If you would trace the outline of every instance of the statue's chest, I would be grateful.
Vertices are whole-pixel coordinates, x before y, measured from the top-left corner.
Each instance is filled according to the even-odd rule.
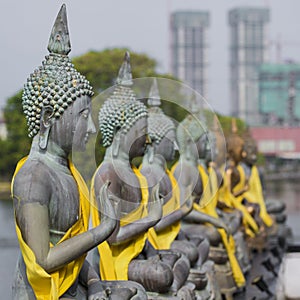
[[[157,174],[157,177],[159,185],[159,190],[160,194],[164,196],[164,205],[172,196],[172,185],[170,180],[167,174],[164,173],[163,175],[159,174]]]
[[[201,176],[200,176],[199,173],[195,174],[195,179],[197,180],[194,180],[194,188],[193,193],[196,197],[196,203],[200,203],[199,202],[202,196],[203,190],[203,184]]]
[[[137,208],[140,204],[142,200],[142,194],[139,180],[138,179],[134,173],[128,172],[128,174],[126,174],[126,179],[119,184],[119,191],[120,195],[119,197],[124,201],[121,201],[121,211],[124,215],[124,213],[128,213]]]
[[[53,189],[49,206],[50,228],[55,230],[62,231],[66,231],[77,221],[79,212],[79,197],[78,188],[76,183],[72,175],[63,173],[58,177],[51,178],[53,180],[52,184],[54,188]]]
[[[232,170],[231,179],[231,183],[233,189],[240,181],[240,175],[237,169],[238,168],[233,168]]]

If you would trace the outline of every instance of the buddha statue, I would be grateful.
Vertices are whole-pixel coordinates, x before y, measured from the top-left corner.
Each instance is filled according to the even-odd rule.
[[[242,219],[242,213],[232,207],[227,205],[227,201],[224,202],[220,199],[219,188],[223,185],[224,169],[226,162],[227,157],[227,153],[225,139],[220,127],[219,122],[216,116],[214,116],[213,124],[212,128],[208,134],[208,139],[206,153],[205,158],[205,162],[208,167],[209,175],[210,173],[212,177],[216,175],[218,188],[217,195],[218,200],[216,205],[217,205],[218,214],[223,220],[229,229],[230,232],[233,236],[237,233],[241,225]]]
[[[236,122],[233,118],[232,125],[232,131],[230,135],[226,139],[227,155],[226,166],[222,185],[220,189],[220,198],[225,207],[238,209],[242,214],[242,220],[245,232],[248,236],[253,237],[259,232],[259,227],[252,214],[253,209],[248,210],[243,204],[243,194],[248,188],[247,184],[242,186],[239,184],[240,180],[240,177],[238,169],[238,164],[242,161],[244,154],[243,150],[244,142],[242,138],[238,135],[237,131]]]
[[[148,248],[149,255],[156,252],[160,253],[164,250],[178,251],[185,254],[179,258],[173,268],[175,289],[179,287],[178,282],[183,283],[182,279],[186,280],[190,269],[186,267],[184,258],[186,254],[192,267],[198,259],[198,255],[201,255],[193,244],[184,239],[177,240],[180,230],[180,220],[191,211],[193,203],[192,198],[188,197],[180,204],[180,190],[176,180],[167,167],[167,163],[174,160],[176,144],[176,128],[174,123],[169,117],[165,115],[160,107],[161,102],[156,79],[154,79],[150,92],[148,100],[148,132],[151,143],[147,144],[146,150],[140,170],[142,174],[146,177],[149,188],[149,193],[152,193],[152,188],[159,184],[159,192],[163,197],[164,201],[163,206],[163,216],[159,222],[153,227],[149,229],[148,236],[149,243]],[[182,278],[181,280],[176,278]]]
[[[188,236],[197,234],[195,232],[200,233],[200,236],[207,238],[211,244],[218,244],[220,240],[220,236],[218,232],[215,228],[222,228],[228,231],[228,229],[222,220],[211,216],[203,212],[201,208],[205,206],[208,203],[199,203],[205,187],[202,184],[198,167],[199,153],[203,154],[205,151],[205,141],[206,137],[198,119],[190,113],[177,127],[176,135],[179,148],[180,156],[179,161],[172,167],[172,171],[179,185],[182,194],[186,195],[187,189],[191,189],[190,193],[194,197],[193,210],[183,218],[182,225],[182,229]],[[202,224],[210,223],[214,226],[194,226],[195,223]]]
[[[153,293],[168,294],[173,283],[174,279],[172,268],[178,259],[177,255],[155,255],[148,258],[142,254],[145,247],[149,229],[157,224],[162,216],[162,210],[163,198],[159,196],[159,186],[154,186],[149,195],[147,181],[137,168],[132,165],[133,159],[144,155],[145,144],[147,140],[147,122],[148,114],[146,106],[138,100],[132,88],[133,84],[131,70],[129,53],[126,52],[123,64],[120,69],[115,88],[112,94],[104,103],[99,112],[99,124],[103,145],[106,149],[104,158],[94,175],[91,188],[95,207],[99,206],[98,200],[100,191],[107,181],[112,182],[108,189],[111,199],[119,199],[120,204],[117,214],[117,225],[112,235],[98,247],[98,257],[100,254],[99,271],[103,280],[131,280],[142,284],[148,292]],[[98,209],[93,209],[93,225],[97,226],[102,221]],[[192,299],[190,296],[182,299]]]
[[[16,229],[21,251],[17,264],[13,287],[13,299],[121,299],[113,290],[118,286],[114,284],[104,285],[97,273],[86,259],[87,252],[108,238],[116,226],[115,213],[119,204],[108,200],[108,182],[101,188],[99,200],[101,209],[101,225],[89,230],[89,193],[84,181],[70,159],[72,149],[84,151],[89,134],[96,132],[91,116],[91,98],[93,91],[88,81],[73,66],[68,56],[71,49],[67,25],[66,6],[62,5],[52,30],[48,46],[49,54],[38,69],[32,73],[25,84],[22,99],[23,108],[28,124],[29,136],[33,139],[29,155],[18,162],[12,182],[12,196],[14,204]],[[123,299],[129,299],[136,294],[136,287],[122,287],[120,292],[124,295]]]
[[[262,177],[261,173],[256,166],[258,155],[258,151],[256,142],[251,135],[249,129],[244,133],[243,138],[245,142],[244,149],[246,155],[241,164],[245,173],[248,178],[248,182],[250,181],[250,177],[255,178],[252,182],[251,186],[254,185],[253,181],[255,181],[255,193],[260,193],[257,197],[261,202],[264,197],[264,191],[262,181]],[[285,221],[286,217],[284,214],[285,206],[284,202],[273,200],[266,199],[265,204],[260,205],[262,206],[260,211],[261,217],[266,225],[273,223],[266,215],[267,220],[264,220],[264,214],[271,214],[275,217],[277,222],[282,223]],[[249,182],[249,191],[251,188]],[[252,170],[255,170],[253,175]]]
[[[257,212],[259,215],[259,219],[263,225],[269,228],[274,224],[273,220],[267,211],[264,199],[262,187],[259,173],[258,169],[255,164],[257,160],[257,148],[255,140],[252,137],[248,128],[245,132],[243,136],[244,141],[243,152],[243,159],[238,168],[241,182],[246,182],[249,187],[243,196],[248,205],[253,205],[257,208]]]
[[[243,287],[245,284],[245,279],[235,254],[235,242],[226,224],[219,216],[216,209],[218,198],[218,191],[219,183],[216,173],[211,170],[211,167],[207,168],[204,162],[208,153],[211,153],[207,138],[207,133],[203,130],[197,117],[190,115],[177,127],[177,138],[180,150],[181,170],[181,177],[190,176],[197,179],[195,184],[194,194],[197,194],[193,212],[195,216],[200,215],[196,220],[197,225],[195,225],[195,218],[193,215],[189,220],[189,214],[183,224],[183,228],[184,232],[200,232],[210,240],[210,257],[215,262],[216,274],[219,285],[222,293],[226,294],[236,291],[236,287]],[[214,222],[208,222],[214,226],[207,226],[207,220],[204,225],[198,225],[203,223],[201,220],[203,214]],[[194,146],[194,153],[189,153],[190,149]],[[196,107],[193,114],[197,114],[198,110]],[[179,163],[176,168],[179,174]],[[230,266],[227,262],[229,258]],[[219,260],[222,256],[222,262]]]

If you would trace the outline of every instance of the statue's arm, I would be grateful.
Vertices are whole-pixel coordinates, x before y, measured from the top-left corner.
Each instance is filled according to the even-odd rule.
[[[108,240],[112,244],[119,244],[130,240],[136,237],[142,233],[147,232],[149,228],[153,227],[154,225],[158,223],[162,216],[162,209],[163,199],[159,195],[159,187],[157,184],[152,190],[148,205],[148,215],[136,221],[127,224],[123,226],[118,226],[117,230],[112,234]],[[124,201],[126,200],[121,200]]]
[[[167,215],[162,218],[161,219],[154,227],[154,229],[158,232],[165,229],[166,228],[177,222],[181,220],[183,216],[183,213],[181,209],[178,209]]]
[[[245,193],[249,189],[248,182],[246,182],[243,188],[237,191],[233,192],[234,187],[232,182],[233,182],[232,178],[234,177],[232,176],[237,176],[231,168],[227,169],[229,170],[226,170],[225,176],[227,176],[227,178],[230,190],[232,194],[236,197],[240,196]],[[236,172],[238,172],[237,169]]]
[[[154,227],[157,232],[158,232],[168,227],[184,218],[184,217],[190,213],[193,207],[193,203],[194,199],[190,192],[190,187],[187,188],[189,189],[184,190],[188,193],[184,196],[186,198],[180,208],[165,216],[161,218],[161,219]]]
[[[34,253],[38,264],[44,268],[46,272],[50,273],[62,267],[72,261],[76,259],[108,238],[114,229],[116,224],[114,213],[114,209],[109,202],[102,199],[101,203],[104,212],[103,221],[99,226],[64,241],[50,248],[49,219],[49,214],[48,201],[50,198],[50,192],[45,188],[45,183],[41,184],[35,182],[27,187],[27,196],[30,197],[30,190],[35,191],[33,195],[43,195],[43,200],[37,199],[38,200],[31,199],[27,201],[20,192],[15,194],[18,203],[21,198],[24,204],[15,206],[18,224],[20,228],[24,240]],[[101,196],[107,197],[104,189]]]
[[[100,279],[99,275],[97,273],[87,260],[85,260],[79,274],[79,280],[82,285],[86,287],[87,287],[94,283],[99,281]]]

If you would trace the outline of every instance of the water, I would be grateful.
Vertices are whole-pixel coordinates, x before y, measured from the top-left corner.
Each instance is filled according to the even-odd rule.
[[[12,280],[17,258],[19,253],[18,244],[15,232],[13,209],[11,200],[1,200],[0,203],[0,280],[0,299],[11,299],[11,290]],[[297,180],[285,180],[283,181],[270,181],[266,182],[267,192],[267,198],[282,201],[286,204],[288,217],[287,222],[291,227],[296,240],[300,241],[300,220],[299,216],[300,208],[300,186]]]
[[[12,200],[1,200],[0,203],[0,279],[0,299],[11,299],[11,288],[14,270],[19,252],[18,244],[14,224],[14,217],[12,204]]]
[[[266,182],[266,191],[267,189],[266,198],[269,199],[273,199],[281,201],[286,204],[286,212],[288,216],[287,220],[287,224],[292,228],[293,234],[295,240],[300,242],[300,220],[299,216],[300,208],[300,187],[299,180],[293,180],[286,180],[278,181],[280,180]]]

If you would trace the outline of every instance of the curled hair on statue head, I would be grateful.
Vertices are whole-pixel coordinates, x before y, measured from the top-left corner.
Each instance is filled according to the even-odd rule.
[[[115,135],[120,129],[124,133],[128,132],[129,130],[140,118],[148,116],[146,106],[141,102],[137,100],[134,92],[131,87],[132,85],[132,79],[130,63],[130,57],[128,52],[125,53],[124,61],[120,69],[118,78],[116,79],[117,84],[112,94],[104,103],[99,112],[98,121],[99,119],[99,128],[102,135],[104,147],[109,147],[112,143]]]
[[[60,118],[66,109],[78,98],[85,95],[92,97],[93,93],[92,88],[86,78],[77,71],[67,55],[71,50],[67,21],[66,8],[63,4],[54,23],[49,40],[48,48],[49,54],[38,68],[30,75],[25,84],[22,99],[23,110],[27,121],[29,137],[34,137],[40,130],[41,113],[44,107],[52,107],[53,111],[53,115],[56,119]]]

